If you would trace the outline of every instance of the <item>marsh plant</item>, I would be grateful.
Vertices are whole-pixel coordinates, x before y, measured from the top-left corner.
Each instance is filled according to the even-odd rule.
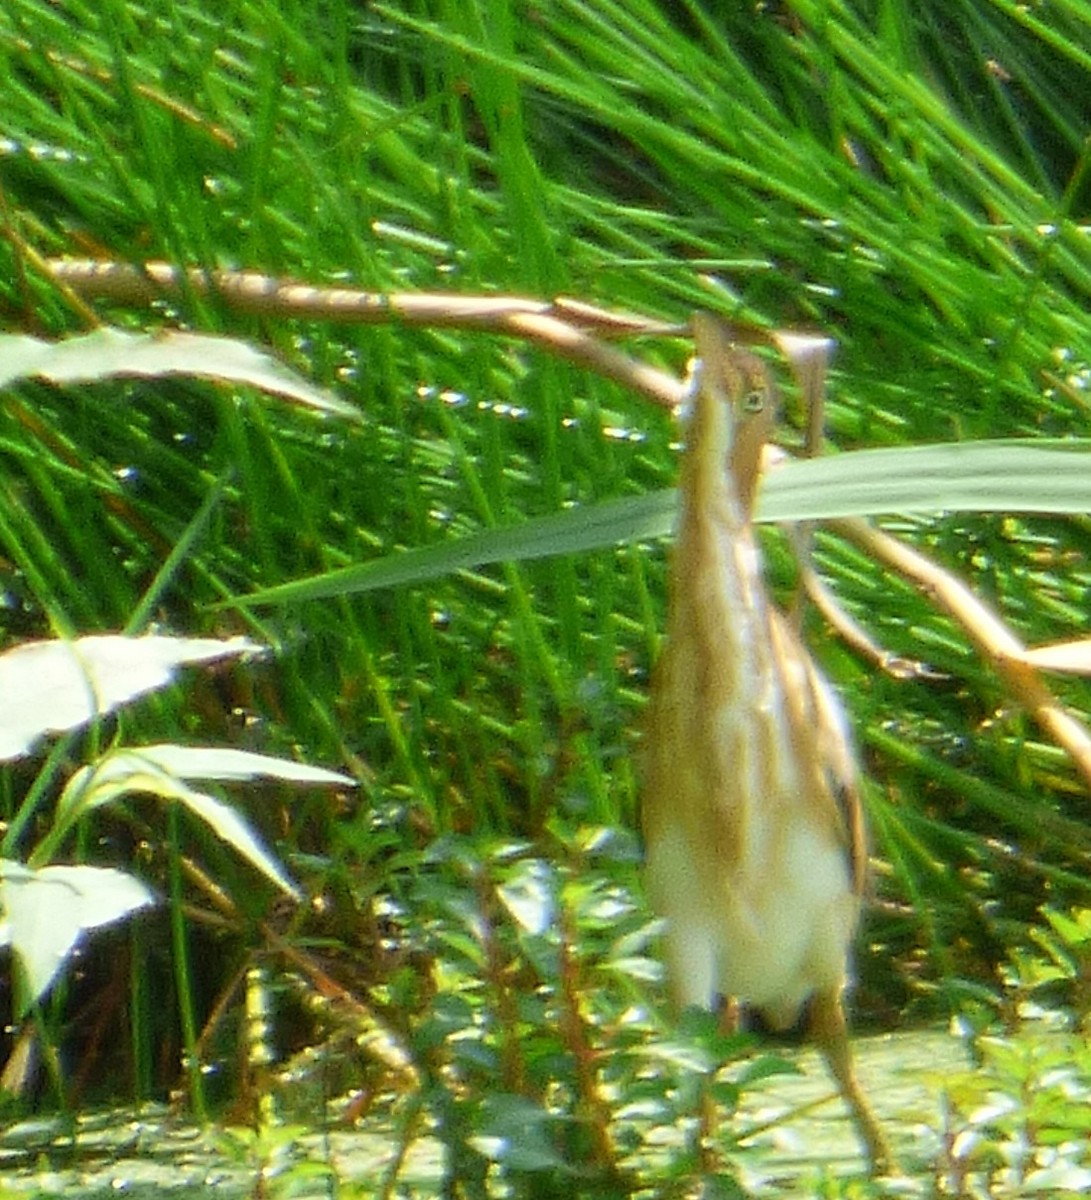
[[[288,896],[299,899],[298,889],[258,834],[234,806],[193,784],[273,779],[294,784],[352,786],[347,776],[243,750],[170,744],[111,746],[71,772],[48,812],[49,789],[60,773],[61,753],[47,757],[7,829],[0,860],[0,944],[10,947],[16,962],[13,1017],[17,1024],[36,1011],[86,934],[157,903],[156,891],[134,872],[85,862],[67,863],[78,834],[97,813],[140,796],[183,809]],[[260,653],[261,647],[243,638],[222,640],[106,635],[67,641],[26,643],[0,656],[0,753],[7,762],[27,756],[42,738],[104,721],[120,707],[169,683],[177,667]],[[35,845],[19,857],[24,840],[33,833]],[[63,1096],[63,1079],[53,1080]]]
[[[1002,970],[1003,989],[990,1005],[968,1006],[959,1023],[972,1044],[976,1061],[973,1069],[943,1081],[947,1125],[937,1181],[947,1195],[1077,1194],[1091,1188],[1091,1055],[1087,1038],[1091,998],[1091,910],[1043,908],[1042,923],[1029,929],[1025,945],[1012,951]]]

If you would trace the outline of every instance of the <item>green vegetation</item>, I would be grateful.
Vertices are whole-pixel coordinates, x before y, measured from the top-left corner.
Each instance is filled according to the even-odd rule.
[[[663,620],[665,539],[515,563],[482,559],[413,585],[256,607],[237,603],[253,592],[598,503],[646,497],[674,484],[672,420],[617,384],[512,339],[458,330],[246,316],[191,290],[152,307],[95,302],[98,318],[133,332],[181,326],[247,339],[360,409],[359,422],[302,411],[258,394],[173,375],[61,387],[38,381],[6,385],[0,412],[0,595],[6,640],[117,631],[253,637],[275,656],[194,677],[0,777],[3,821],[106,747],[169,741],[257,750],[353,775],[351,792],[263,790],[246,811],[308,899],[282,908],[276,887],[183,812],[132,799],[82,820],[52,860],[120,867],[148,881],[165,903],[95,937],[35,1018],[57,1064],[17,1071],[18,1030],[0,1084],[11,1115],[163,1100],[249,1128],[231,1152],[268,1170],[297,1132],[348,1122],[383,1134],[391,1153],[359,1192],[395,1195],[419,1138],[440,1145],[436,1176],[448,1195],[684,1193],[694,1165],[684,1137],[703,1073],[728,1056],[720,1099],[728,1109],[774,1064],[706,1029],[671,1031],[660,1016],[652,923],[638,890],[635,752],[644,689]],[[766,5],[621,0],[155,3],[7,0],[0,10],[0,307],[4,331],[57,339],[87,332],[93,311],[41,267],[50,255],[230,267],[378,291],[560,295],[680,322],[697,306],[760,329],[807,327],[838,339],[826,428],[837,451],[998,438],[1084,438],[1091,376],[1086,306],[1091,278],[1091,3],[990,0],[798,0]],[[820,531],[815,558],[842,602],[893,653],[929,663],[936,677],[907,680],[876,673],[808,615],[809,641],[846,698],[864,755],[876,856],[876,898],[857,957],[856,1026],[893,1029],[956,1015],[976,1033],[1017,1028],[1027,1013],[1012,991],[1079,1023],[1088,1001],[1080,986],[1044,988],[1023,950],[1046,938],[1054,960],[1079,964],[1080,937],[1056,915],[1091,904],[1086,786],[1070,759],[1021,713],[961,628],[846,540]],[[1011,511],[890,518],[883,523],[967,580],[1029,645],[1085,636],[1090,582],[1088,518]],[[1015,1189],[1035,1171],[989,1176],[996,1163],[1070,1141],[1075,1121],[988,1120],[968,1082],[950,1111],[978,1156],[943,1168],[955,1193],[962,1169]],[[1025,1102],[1039,1066],[989,1050],[997,1092]],[[685,340],[640,338],[630,351],[680,375]],[[768,539],[770,574],[787,600],[796,580],[790,553],[775,531]],[[48,814],[36,814],[4,854],[24,860],[48,830]],[[723,1194],[750,1159],[725,1125]],[[1084,682],[1061,678],[1055,689],[1078,714],[1091,709]],[[1069,1172],[1087,1170],[1087,1147],[1055,1159]]]

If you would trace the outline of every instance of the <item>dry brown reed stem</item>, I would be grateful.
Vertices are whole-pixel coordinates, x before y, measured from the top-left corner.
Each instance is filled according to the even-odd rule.
[[[602,343],[602,336],[675,334],[678,327],[636,315],[618,314],[569,299],[542,301],[518,297],[404,293],[371,293],[349,288],[317,287],[246,271],[184,270],[162,262],[140,264],[84,259],[45,259],[31,253],[28,263],[52,278],[83,316],[95,316],[81,301],[90,297],[145,304],[187,291],[218,297],[228,308],[249,313],[368,324],[397,323],[418,327],[455,327],[503,334],[531,341],[547,351],[618,382],[660,406],[676,409],[684,397],[684,384],[674,376]],[[1026,648],[992,611],[953,575],[896,539],[857,519],[833,525],[846,537],[919,584],[958,623],[995,666],[1004,684],[1048,734],[1070,754],[1091,790],[1091,732],[1062,707],[1025,658]],[[810,413],[817,413],[825,376],[826,357],[815,351],[821,339],[801,339],[817,345],[801,349],[799,336],[789,332],[747,329],[733,331],[738,342],[775,345],[791,362]],[[849,641],[881,664],[884,657],[866,637]],[[807,443],[816,445],[817,431],[812,424]],[[834,622],[842,632],[851,622]]]
[[[540,301],[512,296],[369,292],[351,288],[311,286],[248,271],[184,269],[160,261],[136,265],[111,261],[50,259],[43,262],[53,280],[81,297],[148,304],[167,296],[181,296],[187,292],[216,298],[231,310],[242,313],[358,324],[398,324],[416,327],[455,328],[504,334],[540,345],[556,355],[620,383],[661,406],[672,408],[682,399],[682,385],[677,378],[604,344],[600,338],[639,334],[656,335],[681,332],[677,327],[644,318],[627,316],[569,300]]]
[[[831,528],[874,558],[916,583],[934,604],[954,619],[964,630],[979,652],[993,665],[1007,691],[1025,708],[1041,729],[1070,755],[1087,788],[1091,791],[1091,731],[1059,702],[1039,673],[1027,662],[1027,648],[1002,620],[959,579],[930,560],[925,555],[858,517],[830,522]]]
[[[386,1068],[400,1087],[408,1091],[420,1086],[420,1076],[411,1054],[388,1023],[382,1019],[378,1011],[331,976],[317,959],[284,938],[264,921],[259,927],[268,947],[280,955],[300,972],[323,1002],[339,1010],[354,1027],[354,1041],[359,1048]]]

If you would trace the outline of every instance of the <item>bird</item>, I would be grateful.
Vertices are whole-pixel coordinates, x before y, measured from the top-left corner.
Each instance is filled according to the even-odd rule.
[[[694,315],[696,359],[679,485],[680,509],[668,574],[668,615],[662,651],[652,673],[644,729],[641,811],[647,896],[664,921],[666,972],[675,1007],[713,1008],[727,999],[755,1011],[774,1030],[790,1028],[806,1013],[808,1029],[850,1111],[873,1173],[888,1169],[892,1161],[882,1129],[855,1075],[843,1000],[851,945],[860,915],[868,858],[856,755],[845,711],[788,619],[770,600],[752,518],[764,447],[775,429],[777,393],[769,371],[757,354],[734,345],[727,327],[710,314]]]

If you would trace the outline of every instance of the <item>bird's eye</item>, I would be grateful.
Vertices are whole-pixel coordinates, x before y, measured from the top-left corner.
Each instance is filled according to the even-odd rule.
[[[744,396],[743,406],[746,412],[752,414],[757,414],[764,410],[766,403],[766,394],[764,390],[760,388],[753,388]]]

